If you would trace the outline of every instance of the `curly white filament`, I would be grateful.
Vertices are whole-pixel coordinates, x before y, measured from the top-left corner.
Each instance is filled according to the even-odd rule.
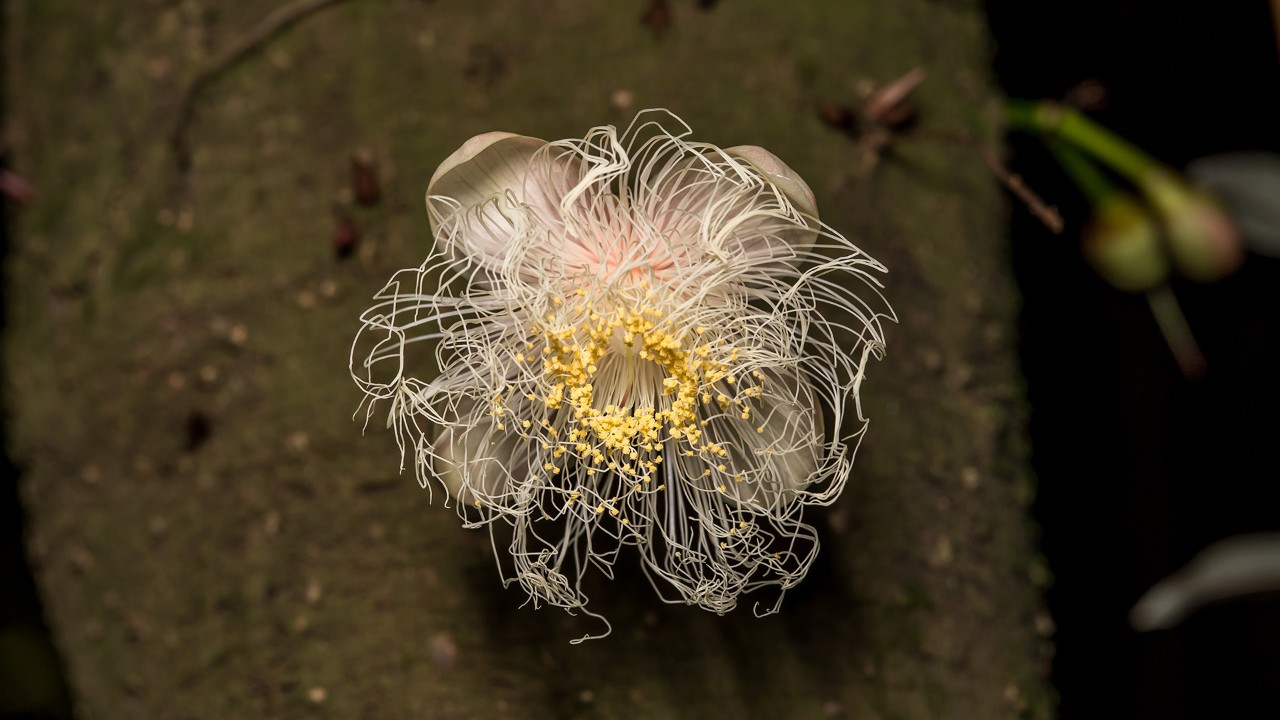
[[[504,578],[521,586],[533,600],[572,610],[586,609],[581,579],[592,568],[606,574],[629,545],[662,599],[724,613],[746,592],[769,585],[784,591],[803,578],[818,551],[817,533],[801,520],[805,506],[830,504],[841,492],[865,424],[857,398],[868,358],[883,351],[882,321],[892,318],[875,278],[884,268],[818,219],[813,195],[801,179],[775,156],[757,147],[721,148],[685,140],[690,130],[664,111],[646,111],[620,136],[612,126],[593,128],[584,138],[552,142],[495,132],[470,140],[438,169],[426,197],[437,243],[422,266],[397,273],[365,313],[351,355],[351,373],[366,395],[366,420],[383,411],[424,487],[436,476],[454,497],[466,527],[506,525],[511,534],[492,532]]]

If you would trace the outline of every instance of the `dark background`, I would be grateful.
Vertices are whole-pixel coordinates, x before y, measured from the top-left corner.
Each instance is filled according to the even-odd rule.
[[[1161,339],[1144,299],[1108,288],[1082,261],[1076,237],[1088,210],[1035,139],[1012,137],[1013,167],[1067,218],[1065,234],[1055,237],[1020,207],[1012,215],[1012,257],[1025,299],[1022,328],[1024,366],[1033,408],[1032,426],[1042,544],[1056,580],[1047,598],[1057,625],[1054,673],[1063,718],[1128,717],[1280,717],[1280,594],[1265,595],[1206,608],[1173,630],[1139,634],[1127,626],[1127,613],[1140,594],[1213,541],[1235,534],[1280,529],[1280,488],[1274,463],[1280,398],[1280,261],[1251,255],[1239,273],[1210,287],[1179,282],[1174,286],[1209,362],[1209,373],[1197,383],[1183,379]],[[1267,2],[1056,1],[990,0],[988,7],[997,46],[996,72],[1011,97],[1060,98],[1085,79],[1098,81],[1106,90],[1106,105],[1092,115],[1176,168],[1209,153],[1246,149],[1280,151],[1280,62]],[[0,456],[0,627],[40,627],[38,603],[23,561],[14,467]],[[45,718],[67,712],[55,698]]]
[[[1061,696],[1061,718],[1280,718],[1280,594],[1264,595],[1205,608],[1175,629],[1141,634],[1127,627],[1127,612],[1144,591],[1215,540],[1241,533],[1280,530],[1280,477],[1276,463],[1280,400],[1280,261],[1251,254],[1238,273],[1212,286],[1176,281],[1174,288],[1209,363],[1208,375],[1196,383],[1183,380],[1143,298],[1109,288],[1082,262],[1077,237],[1089,210],[1036,140],[1011,136],[1014,169],[1065,214],[1067,231],[1056,237],[1019,207],[1012,218],[1012,255],[1024,298],[1022,321],[1023,360],[1033,412],[1031,427],[1043,550],[1056,579],[1047,597],[1057,625],[1054,680]],[[1234,150],[1280,151],[1280,61],[1267,1],[1228,2],[1086,1],[1037,3],[992,0],[987,6],[998,49],[995,69],[1008,95],[1027,98],[1061,98],[1083,80],[1099,81],[1106,91],[1105,105],[1090,115],[1177,169],[1202,156]]]

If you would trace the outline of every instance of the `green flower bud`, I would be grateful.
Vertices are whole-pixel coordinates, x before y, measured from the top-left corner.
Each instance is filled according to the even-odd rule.
[[[1175,176],[1165,172],[1152,172],[1143,180],[1142,187],[1164,224],[1169,251],[1178,270],[1187,277],[1200,282],[1212,282],[1220,279],[1235,271],[1244,260],[1244,252],[1237,228],[1216,200],[1206,192],[1192,188]]]
[[[1118,289],[1133,292],[1146,291],[1164,282],[1169,272],[1168,262],[1160,241],[1159,229],[1143,206],[1129,194],[1115,192],[1098,201],[1094,214],[1084,231],[1082,248],[1085,258],[1104,280]]]

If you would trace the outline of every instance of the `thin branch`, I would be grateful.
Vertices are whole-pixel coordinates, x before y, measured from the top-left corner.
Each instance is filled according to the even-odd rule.
[[[1029,211],[1053,232],[1058,235],[1063,231],[1064,222],[1057,208],[1045,202],[1031,188],[1026,185],[1021,176],[1009,170],[1000,159],[995,151],[977,139],[961,133],[929,129],[922,129],[903,133],[900,137],[924,140],[933,140],[966,147],[979,154],[992,173],[1011,193],[1025,204]]]
[[[296,0],[269,13],[208,62],[196,74],[183,90],[176,111],[170,141],[180,170],[185,171],[190,167],[191,155],[188,131],[194,111],[195,100],[207,84],[281,32],[317,11],[345,0]]]
[[[1055,234],[1060,234],[1064,228],[1064,222],[1057,208],[1044,202],[1036,193],[1027,186],[1019,175],[1008,170],[996,154],[991,149],[984,147],[976,148],[992,172],[1004,185],[1012,193],[1026,205],[1031,213],[1039,219]]]

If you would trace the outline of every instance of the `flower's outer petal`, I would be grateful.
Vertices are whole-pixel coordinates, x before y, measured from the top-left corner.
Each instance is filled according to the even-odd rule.
[[[714,459],[683,452],[669,452],[665,492],[639,494],[632,514],[649,520],[638,529],[649,539],[639,546],[645,570],[663,598],[673,602],[666,590],[677,590],[680,600],[721,614],[733,608],[740,594],[765,585],[786,589],[802,579],[818,551],[814,530],[801,522],[805,489],[823,481],[830,473],[831,464],[825,460],[821,411],[813,387],[795,369],[773,368],[759,372],[764,395],[750,403],[750,419],[741,417],[738,406],[724,413],[713,403],[700,406],[702,439],[728,451]]]
[[[471,511],[477,502],[485,508],[478,514],[486,516],[514,509],[518,502],[517,486],[528,478],[530,446],[511,433],[504,432],[488,417],[480,417],[473,402],[460,403],[459,415],[463,420],[453,425],[441,428],[432,444],[433,463],[435,472],[459,503],[459,512],[474,515]]]
[[[473,484],[480,484],[485,495],[500,490],[502,484],[497,476],[483,459],[481,451],[486,444],[485,433],[477,431],[467,433],[459,428],[447,428],[440,431],[433,445],[434,471],[448,489],[451,496],[463,504],[473,503],[476,498],[469,488]]]
[[[687,258],[697,258],[707,251],[755,273],[769,273],[779,263],[793,263],[813,246],[821,227],[812,193],[800,177],[775,156],[758,147],[746,146],[722,150],[706,147],[701,154],[678,161],[659,154],[642,175],[653,179],[643,183],[640,204],[660,232],[688,250]],[[678,265],[686,254],[674,251]]]
[[[758,146],[737,146],[726,149],[726,154],[749,163],[782,191],[798,211],[816,223],[818,214],[815,197],[812,191],[802,178],[774,154]]]
[[[522,205],[532,208],[543,223],[557,223],[560,215],[558,183],[548,181],[547,168],[532,168],[537,163],[550,163],[549,155],[538,152],[547,146],[544,140],[502,132],[491,132],[471,138],[441,164],[430,181],[427,193],[427,206],[439,241],[456,252],[460,251],[490,267],[499,266],[520,226],[517,209]]]
[[[810,249],[817,237],[820,224],[815,195],[802,178],[776,155],[758,146],[736,146],[726,149],[726,154],[749,165],[781,191],[802,220],[802,224],[779,223],[777,219],[762,214],[756,224],[758,231],[765,234],[776,233],[790,246],[791,251],[798,253]]]
[[[443,176],[457,167],[476,158],[480,153],[497,143],[510,138],[518,138],[523,137],[512,133],[495,131],[478,135],[469,139],[459,148],[441,163],[431,178],[428,187],[428,194],[435,194],[435,184]]]
[[[801,375],[780,369],[764,369],[766,391],[755,404],[753,431],[748,423],[737,423],[743,442],[757,442],[750,450],[762,471],[755,482],[743,483],[749,487],[753,485],[764,492],[764,496],[755,496],[757,501],[763,499],[766,505],[791,503],[797,492],[808,487],[818,476],[824,450],[822,412],[819,406],[817,396],[809,382]]]
[[[761,368],[763,395],[749,403],[749,418],[740,418],[737,409],[720,413],[714,405],[702,404],[698,410],[706,441],[713,442],[729,451],[723,471],[717,467],[709,474],[703,474],[707,464],[702,458],[677,457],[677,462],[684,474],[705,490],[718,490],[737,503],[758,512],[777,513],[791,506],[801,491],[822,480],[825,473],[822,411],[812,385],[796,371],[782,368]]]

